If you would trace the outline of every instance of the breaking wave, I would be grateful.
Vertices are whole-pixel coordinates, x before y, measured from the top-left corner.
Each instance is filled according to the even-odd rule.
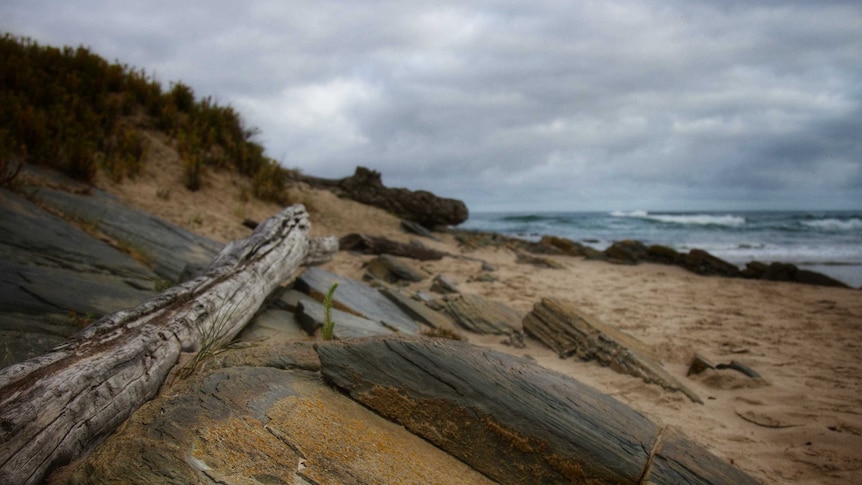
[[[651,214],[646,211],[614,211],[609,214],[613,217],[623,217],[641,219],[671,224],[707,226],[709,225],[733,227],[740,227],[746,225],[746,219],[740,216],[732,215],[696,214]]]

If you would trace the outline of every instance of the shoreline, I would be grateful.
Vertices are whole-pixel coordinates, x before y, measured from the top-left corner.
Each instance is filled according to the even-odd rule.
[[[630,239],[670,247],[680,252],[701,249],[742,269],[750,262],[794,264],[800,268],[825,274],[855,288],[862,287],[862,252],[859,248],[862,243],[862,211],[710,211],[662,212],[633,211],[507,212],[475,212],[461,227],[465,230],[490,231],[529,241],[536,241],[546,234],[570,239],[602,252],[616,241]]]

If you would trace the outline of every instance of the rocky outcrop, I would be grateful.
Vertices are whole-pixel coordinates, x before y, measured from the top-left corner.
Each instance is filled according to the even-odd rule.
[[[847,285],[824,274],[812,271],[801,269],[792,264],[786,263],[772,263],[768,265],[760,262],[753,261],[748,263],[742,272],[745,277],[773,281],[788,281],[814,285],[847,288]]]
[[[341,250],[358,252],[364,254],[373,254],[377,255],[386,254],[414,259],[423,261],[434,260],[439,260],[448,255],[442,252],[417,245],[400,243],[386,238],[353,233],[342,237],[339,242],[339,246]]]
[[[639,241],[633,240],[615,241],[611,246],[604,250],[604,254],[613,262],[626,263],[633,264],[645,260],[647,255],[647,247]]]
[[[337,180],[322,179],[314,177],[302,177],[303,181],[313,186],[334,190],[337,194],[367,205],[378,207],[410,221],[418,223],[427,228],[433,228],[440,226],[457,225],[467,220],[469,214],[466,205],[460,200],[439,197],[430,192],[422,190],[414,191],[402,188],[389,188],[384,186],[379,172],[363,167],[357,167],[353,176]]]
[[[782,263],[766,264],[754,261],[747,264],[744,270],[701,249],[693,249],[686,253],[681,253],[670,247],[661,245],[648,246],[639,241],[633,240],[616,241],[602,252],[564,238],[553,236],[544,236],[537,242],[523,240],[498,234],[470,231],[450,231],[464,248],[475,249],[487,246],[508,248],[516,253],[519,259],[541,266],[543,261],[552,263],[545,267],[555,267],[554,261],[543,258],[531,260],[523,256],[522,252],[538,254],[563,255],[581,257],[594,260],[605,260],[620,264],[634,264],[646,262],[678,266],[698,274],[707,276],[739,277],[777,281],[785,281],[816,285],[849,288],[847,285],[824,274],[799,268],[792,264]]]
[[[46,170],[27,166],[26,176],[18,181],[18,193],[0,188],[0,286],[0,367],[24,360],[54,347],[92,321],[120,309],[133,307],[178,282],[186,269],[193,266],[205,267],[221,249],[221,244],[194,234],[124,204],[107,193],[72,181]]]
[[[577,381],[522,359],[450,340],[387,337],[318,344],[322,375],[356,400],[419,435],[500,483],[517,484],[588,483],[680,483],[755,484],[755,480],[703,449],[674,428],[662,428],[621,403]]]
[[[556,299],[545,298],[534,306],[533,310],[524,318],[523,327],[526,333],[533,336],[555,351],[563,358],[573,355],[585,361],[594,360],[618,372],[638,377],[649,383],[655,383],[668,390],[681,391],[694,402],[704,403],[697,395],[664,370],[659,360],[650,347],[637,339],[619,330],[576,308],[572,303]]]

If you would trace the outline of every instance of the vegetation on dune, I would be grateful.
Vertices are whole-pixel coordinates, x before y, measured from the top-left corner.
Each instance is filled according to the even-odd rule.
[[[153,129],[163,131],[173,140],[183,162],[186,188],[193,190],[200,188],[204,171],[215,168],[233,170],[251,180],[255,196],[262,199],[283,203],[285,185],[288,179],[287,171],[265,155],[263,147],[252,139],[258,131],[246,127],[239,115],[232,107],[219,105],[209,97],[197,100],[191,87],[180,82],[172,83],[168,90],[143,70],[108,62],[85,47],[58,47],[42,46],[30,39],[6,34],[0,39],[0,167],[14,167],[26,162],[55,168],[79,180],[91,182],[100,168],[116,181],[135,176],[141,170],[146,147],[142,131]]]

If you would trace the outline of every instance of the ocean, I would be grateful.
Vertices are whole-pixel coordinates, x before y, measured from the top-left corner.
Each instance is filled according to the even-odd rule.
[[[793,263],[799,267],[823,273],[854,287],[862,287],[862,211],[818,212],[746,212],[680,212],[615,211],[611,212],[594,212],[474,213],[458,228],[493,232],[536,241],[543,235],[560,236],[602,250],[619,240],[634,239],[644,243],[666,245],[682,252],[695,248],[703,249],[720,258],[743,267],[749,261]]]

